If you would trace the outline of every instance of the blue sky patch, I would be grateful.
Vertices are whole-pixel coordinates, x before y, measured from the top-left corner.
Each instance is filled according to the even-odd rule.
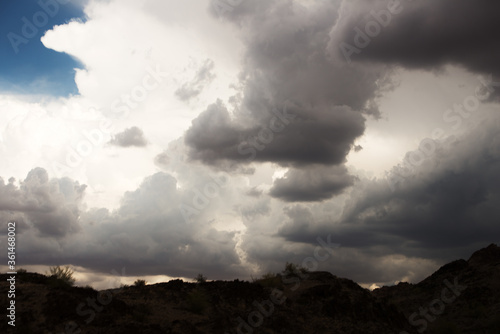
[[[40,94],[58,96],[67,96],[79,93],[74,80],[75,68],[83,68],[82,64],[69,55],[46,48],[40,40],[46,31],[57,25],[64,24],[75,18],[86,19],[83,10],[82,1],[76,0],[9,0],[0,2],[0,93],[21,94]]]

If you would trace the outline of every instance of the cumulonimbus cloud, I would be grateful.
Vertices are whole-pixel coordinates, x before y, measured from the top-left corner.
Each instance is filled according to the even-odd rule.
[[[345,62],[332,59],[327,50],[330,31],[337,23],[340,2],[319,2],[306,6],[296,1],[277,0],[272,1],[245,1],[231,12],[223,13],[222,18],[237,26],[245,47],[245,51],[239,85],[242,89],[233,106],[229,107],[220,102],[211,105],[194,120],[190,129],[186,132],[185,141],[189,148],[190,157],[208,164],[221,166],[228,162],[235,164],[248,164],[254,162],[270,162],[289,167],[303,169],[313,165],[341,166],[354,146],[354,141],[364,133],[366,115],[379,116],[376,100],[388,72],[384,66],[345,66]],[[301,195],[297,194],[297,198],[327,198],[340,190],[341,182],[334,187],[325,187],[331,191],[320,196]],[[281,193],[275,192],[278,197],[285,198]],[[343,187],[348,186],[350,182],[343,182]]]

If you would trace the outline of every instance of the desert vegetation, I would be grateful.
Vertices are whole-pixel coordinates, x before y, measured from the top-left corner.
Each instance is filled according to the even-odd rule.
[[[68,286],[70,287],[74,285],[76,280],[74,277],[74,271],[68,266],[63,267],[59,266],[54,266],[49,268],[47,275],[53,285],[58,286]]]

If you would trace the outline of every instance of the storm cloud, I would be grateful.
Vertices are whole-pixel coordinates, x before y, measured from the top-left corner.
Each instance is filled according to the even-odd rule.
[[[330,32],[338,22],[340,3],[335,1],[304,4],[293,0],[244,2],[231,12],[223,13],[221,18],[233,24],[244,42],[245,51],[239,83],[240,91],[232,100],[232,104],[228,106],[219,101],[211,105],[194,120],[190,129],[186,132],[185,141],[189,148],[189,154],[192,159],[217,166],[272,162],[282,166],[295,168],[286,181],[280,180],[273,188],[272,195],[287,201],[307,201],[322,200],[333,196],[352,183],[347,174],[341,182],[336,172],[327,173],[338,169],[323,169],[323,179],[327,184],[323,186],[318,185],[313,189],[306,189],[304,182],[312,172],[307,167],[336,166],[342,168],[348,154],[355,149],[354,141],[364,134],[366,117],[380,117],[376,98],[391,85],[390,70],[384,66],[345,66],[344,61],[339,61],[331,57],[328,50]],[[291,181],[300,174],[300,182]]]
[[[57,179],[49,179],[48,173],[43,168],[35,168],[28,173],[27,177],[16,187],[15,180],[11,178],[7,184],[0,177],[0,214],[4,221],[19,221],[24,228],[33,228],[43,237],[61,237],[78,232],[81,228],[79,217],[82,210],[82,200],[86,186],[67,178]],[[25,230],[21,227],[20,234]]]
[[[12,183],[6,184],[0,178],[0,215],[8,221],[13,220],[18,221],[18,233],[22,233],[22,240],[29,240],[18,252],[28,265],[46,264],[49,257],[51,263],[69,263],[103,273],[109,273],[112,268],[127,267],[127,275],[165,275],[185,277],[194,277],[200,270],[212,277],[219,275],[230,278],[241,272],[241,263],[235,249],[236,243],[234,232],[217,231],[203,220],[203,214],[188,223],[179,208],[182,203],[190,204],[193,197],[189,187],[184,191],[177,190],[177,180],[166,173],[157,173],[144,179],[141,185],[135,190],[124,194],[119,208],[111,212],[105,208],[79,209],[77,205],[84,195],[85,187],[68,179],[49,179],[46,170],[38,168],[30,172],[19,188],[15,187]]]
[[[500,3],[486,0],[472,1],[463,0],[425,1],[384,1],[356,0],[358,1],[343,1],[343,14],[337,27],[331,31],[330,49],[343,56],[347,53],[353,61],[374,61],[386,64],[397,64],[407,68],[433,70],[452,64],[462,66],[474,73],[491,74],[497,79],[500,75],[500,66],[497,60],[500,56],[500,38],[497,33],[500,29]],[[347,44],[357,49],[349,48]]]
[[[375,99],[384,82],[387,73],[383,67],[346,67],[342,62],[335,62],[330,59],[326,50],[330,31],[337,21],[339,4],[335,2],[322,2],[306,7],[297,2],[287,1],[251,1],[243,3],[232,12],[225,14],[225,18],[237,26],[246,49],[240,78],[241,94],[236,96],[234,105],[229,108],[219,102],[210,106],[195,120],[186,135],[186,142],[190,148],[191,157],[209,164],[217,164],[226,159],[235,163],[252,162],[273,162],[285,166],[300,166],[312,164],[341,165],[352,148],[354,140],[364,133],[366,115],[379,115]]]
[[[331,198],[333,196],[339,194],[346,188],[354,184],[354,177],[350,175],[345,167],[329,167],[317,166],[302,170],[293,169],[288,171],[283,178],[276,180],[273,187],[270,192],[270,196],[282,199],[289,202],[304,202],[319,201]]]
[[[287,211],[290,218],[280,229],[279,235],[290,241],[312,243],[317,235],[331,234],[333,239],[347,248],[352,248],[367,254],[387,255],[394,252],[409,257],[421,256],[441,263],[452,260],[459,252],[463,257],[485,244],[492,236],[500,234],[500,226],[497,221],[500,213],[497,203],[500,198],[500,152],[498,148],[500,124],[498,116],[481,124],[482,134],[471,131],[465,136],[449,141],[436,141],[433,153],[419,166],[402,176],[396,186],[392,187],[388,179],[363,179],[357,182],[348,196],[341,216],[333,221],[305,208]],[[395,166],[399,173],[401,169]]]

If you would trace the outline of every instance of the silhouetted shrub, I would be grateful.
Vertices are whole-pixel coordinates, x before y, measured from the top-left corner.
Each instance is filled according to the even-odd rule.
[[[146,284],[147,283],[146,280],[141,279],[137,279],[133,284],[135,285],[133,286],[140,287],[144,287]]]
[[[195,277],[195,281],[198,283],[205,283],[207,281],[207,277],[200,273],[201,274],[199,274]]]
[[[303,267],[300,265],[288,262],[287,262],[285,266],[285,268],[282,273],[285,276],[297,276],[300,274],[298,273],[305,274],[309,272],[309,271],[307,268]]]
[[[67,266],[63,268],[59,266],[54,266],[56,267],[50,267],[49,269],[49,273],[46,275],[49,275],[49,284],[52,286],[62,286],[66,285],[69,286],[73,286],[75,282],[75,278],[73,276],[74,273],[72,269],[68,266]]]

